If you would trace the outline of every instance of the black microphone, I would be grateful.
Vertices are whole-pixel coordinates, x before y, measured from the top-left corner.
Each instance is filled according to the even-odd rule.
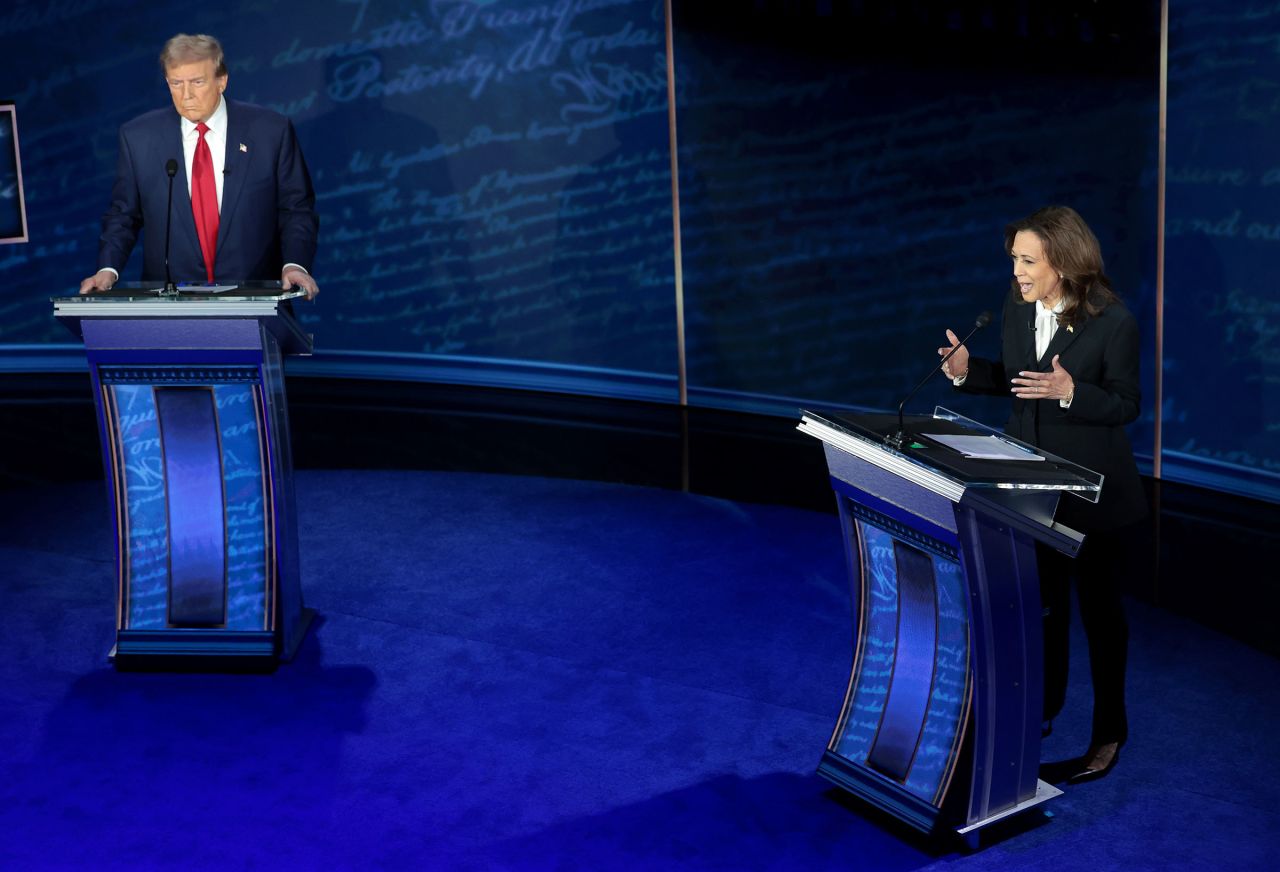
[[[903,414],[905,405],[935,373],[941,369],[951,358],[977,331],[990,323],[992,316],[989,311],[984,311],[976,318],[974,326],[964,338],[954,346],[948,354],[944,356],[937,366],[928,373],[911,391],[898,406],[898,431],[894,436],[886,437],[886,442],[892,445],[896,448],[901,449],[907,440]]]
[[[172,216],[172,195],[174,180],[178,170],[178,163],[176,159],[171,158],[166,162],[165,171],[168,177],[168,203],[165,238],[165,260],[166,280],[164,295],[176,295],[178,291],[172,279],[170,265],[170,243]]]

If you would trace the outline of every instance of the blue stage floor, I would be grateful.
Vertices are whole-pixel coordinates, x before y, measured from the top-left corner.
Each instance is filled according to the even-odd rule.
[[[304,589],[321,617],[296,660],[271,675],[117,674],[104,660],[112,641],[114,581],[104,486],[93,482],[0,493],[0,869],[217,869],[948,870],[1271,869],[1280,846],[1280,757],[1273,734],[1280,719],[1280,662],[1170,614],[1131,602],[1131,741],[1111,778],[1074,788],[1050,805],[1055,817],[968,855],[920,839],[849,801],[813,773],[839,712],[850,661],[849,603],[835,516],[606,483],[456,473],[305,472],[298,475]],[[1087,671],[1078,637],[1068,709],[1045,746],[1047,759],[1077,754],[1088,738]]]

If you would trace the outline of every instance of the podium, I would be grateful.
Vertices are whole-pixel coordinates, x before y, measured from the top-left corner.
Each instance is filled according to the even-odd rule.
[[[282,292],[278,282],[257,282],[222,288],[180,286],[178,294],[164,295],[156,284],[119,283],[109,292],[53,299],[55,317],[83,340],[92,382],[115,536],[116,576],[116,640],[109,656],[118,668],[178,663],[208,665],[217,661],[269,668],[294,656],[313,614],[304,607],[299,577],[296,510],[282,357],[286,354],[310,354],[313,342],[293,317],[290,301],[302,292]]]
[[[1036,563],[1037,541],[1074,557],[1084,536],[1053,521],[1059,498],[1098,500],[1103,477],[939,407],[933,416],[910,416],[902,449],[889,444],[898,429],[898,416],[804,411],[798,429],[822,440],[839,513],[854,606],[854,652],[852,672],[840,715],[819,767],[820,775],[924,833],[953,828],[975,846],[982,827],[1034,807],[1062,792],[1038,779],[1043,703],[1042,617]],[[980,436],[1018,459],[970,459],[941,441],[955,435]]]

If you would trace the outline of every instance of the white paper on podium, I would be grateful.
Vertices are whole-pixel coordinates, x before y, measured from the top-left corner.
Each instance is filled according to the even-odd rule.
[[[983,436],[969,435],[920,434],[924,437],[952,448],[968,458],[983,459],[1029,461],[1044,461],[1044,456],[993,435]]]

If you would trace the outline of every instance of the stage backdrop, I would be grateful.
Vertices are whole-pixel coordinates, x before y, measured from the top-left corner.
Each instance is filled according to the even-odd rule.
[[[197,9],[166,1],[139,8],[116,0],[17,4],[0,13],[0,97],[18,102],[32,242],[0,249],[0,356],[7,368],[75,366],[76,352],[50,318],[47,296],[68,292],[94,268],[98,220],[108,200],[120,122],[169,101],[154,56],[175,30],[217,33],[228,48],[231,96],[273,106],[294,119],[315,178],[321,215],[320,302],[301,311],[322,352],[294,372],[446,380],[674,401],[677,357],[663,11],[657,0],[331,0],[262,4],[243,0]],[[851,2],[712,4],[675,0],[675,51],[690,401],[792,415],[799,404],[892,407],[931,363],[945,327],[963,329],[981,309],[999,310],[1009,271],[1000,236],[1004,223],[1050,201],[1075,205],[1098,231],[1115,284],[1143,325],[1146,361],[1155,361],[1155,193],[1159,3],[994,5]],[[1264,301],[1271,242],[1264,199],[1269,167],[1258,145],[1272,138],[1274,67],[1264,40],[1280,36],[1275,16],[1220,12],[1205,0],[1173,0],[1170,211],[1165,440],[1173,476],[1280,499],[1267,477],[1280,460],[1274,429],[1274,372],[1266,372],[1277,317]],[[921,411],[939,401],[993,422],[1004,418],[1003,401],[959,398],[938,382],[911,405]],[[1154,368],[1144,368],[1146,409],[1131,434],[1141,455],[1153,451]],[[994,351],[995,329],[977,347]]]
[[[143,5],[103,0],[71,4],[23,3],[0,15],[0,35],[6,47],[0,91],[15,98],[22,116],[33,244],[0,255],[6,342],[66,342],[49,315],[48,295],[69,292],[94,269],[99,218],[108,203],[120,123],[170,100],[156,57],[163,42],[177,30],[214,33],[224,42],[230,70],[227,96],[270,106],[293,118],[312,171],[321,215],[320,255],[313,269],[322,288],[321,304],[300,308],[323,353],[315,365],[348,374],[462,377],[532,383],[577,374],[577,387],[674,399],[677,363],[663,9],[655,0],[356,2],[233,2],[196,7],[172,2]]]
[[[1156,161],[1159,11],[1092,9],[1093,20],[1072,12],[958,12],[959,4],[831,3],[826,15],[796,11],[801,4],[770,4],[765,11],[728,16],[706,3],[676,5],[681,201],[689,327],[689,379],[699,398],[739,392],[806,395],[892,409],[936,361],[948,327],[963,335],[983,309],[996,314],[991,328],[974,339],[974,350],[992,357],[999,353],[999,314],[1010,289],[1011,262],[1003,247],[1003,226],[1045,204],[1068,204],[1082,213],[1100,237],[1109,272],[1144,326],[1149,360],[1154,358],[1154,186],[1143,183],[1143,169]],[[911,405],[923,411],[940,402],[998,424],[1008,415],[1008,400],[965,397],[938,378]],[[1152,451],[1150,409],[1133,431],[1140,451]],[[1147,367],[1148,398],[1155,374]]]
[[[1280,55],[1280,7],[1275,4],[1221,4],[1206,0],[1170,0],[1167,248],[1165,292],[1164,461],[1168,477],[1280,499],[1280,262]]]

